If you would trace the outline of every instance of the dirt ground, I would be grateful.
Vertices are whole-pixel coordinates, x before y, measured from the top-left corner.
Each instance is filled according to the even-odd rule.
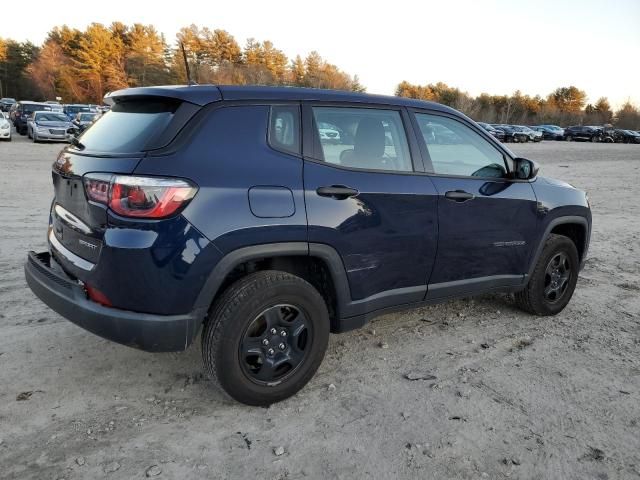
[[[287,479],[428,478],[609,479],[640,478],[640,176],[640,146],[552,142],[512,146],[516,153],[540,161],[542,174],[561,178],[590,192],[594,226],[588,261],[570,305],[557,317],[536,318],[517,311],[508,295],[493,295],[457,301],[379,318],[360,331],[332,336],[325,360],[312,382],[295,397],[266,409],[245,407],[226,399],[203,377],[198,342],[183,354],[151,354],[110,343],[78,328],[45,307],[27,288],[21,270],[27,249],[44,250],[49,205],[52,195],[50,167],[61,145],[34,145],[17,136],[0,148],[0,478],[16,479],[163,478]],[[407,380],[410,373],[427,377],[423,380]]]

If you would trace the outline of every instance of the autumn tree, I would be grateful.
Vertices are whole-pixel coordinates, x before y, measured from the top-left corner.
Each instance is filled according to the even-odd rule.
[[[127,49],[126,50],[126,61],[125,66],[130,86],[160,85],[169,82],[169,74],[168,69],[165,63],[165,52],[167,47],[163,39],[152,25],[134,24],[126,36]]]
[[[94,23],[89,26],[80,40],[77,55],[76,69],[79,79],[83,82],[85,91],[85,98],[94,103],[99,103],[107,92],[128,87],[125,69],[125,46],[122,38],[118,31],[112,31],[101,24]]]
[[[39,99],[37,91],[27,72],[27,67],[31,64],[38,53],[39,48],[30,42],[19,42],[9,39],[0,40],[1,59],[0,57],[0,96],[6,96],[18,98],[30,98]]]
[[[618,128],[636,130],[640,130],[640,110],[635,106],[628,101],[615,113],[615,123]]]

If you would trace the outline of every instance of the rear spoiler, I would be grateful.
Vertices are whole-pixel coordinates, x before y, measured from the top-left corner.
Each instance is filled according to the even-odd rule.
[[[214,85],[201,85],[189,86],[180,85],[176,86],[141,87],[129,88],[107,93],[104,98],[105,104],[112,105],[125,98],[156,97],[179,100],[183,102],[191,103],[198,106],[202,106],[222,100],[222,94],[219,88]]]

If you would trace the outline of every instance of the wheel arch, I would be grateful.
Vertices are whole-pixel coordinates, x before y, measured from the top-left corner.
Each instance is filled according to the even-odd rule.
[[[580,266],[582,267],[584,263],[588,248],[590,236],[590,224],[586,217],[579,216],[563,216],[552,219],[546,227],[530,263],[527,277],[531,277],[533,271],[543,250],[545,244],[550,234],[556,234],[565,236],[572,240],[578,251]]]
[[[325,299],[330,317],[332,331],[338,331],[344,308],[351,300],[349,286],[344,265],[337,251],[328,245],[302,242],[282,242],[243,247],[226,254],[215,267],[206,280],[196,300],[194,308],[208,308],[224,291],[232,283],[254,271],[269,270],[280,270],[299,276],[313,285]]]

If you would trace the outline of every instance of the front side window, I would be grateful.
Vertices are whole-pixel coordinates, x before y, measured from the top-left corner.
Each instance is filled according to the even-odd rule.
[[[400,113],[395,110],[343,107],[313,107],[314,125],[317,146],[315,156],[327,163],[351,168],[403,172],[413,171],[407,140]]]
[[[417,113],[415,116],[428,151],[434,173],[444,175],[497,178],[502,178],[506,176],[507,172],[504,156],[487,140],[470,128],[457,120],[442,116]]]
[[[280,105],[271,107],[269,131],[269,143],[273,148],[297,155],[300,154],[300,108],[296,105]]]

